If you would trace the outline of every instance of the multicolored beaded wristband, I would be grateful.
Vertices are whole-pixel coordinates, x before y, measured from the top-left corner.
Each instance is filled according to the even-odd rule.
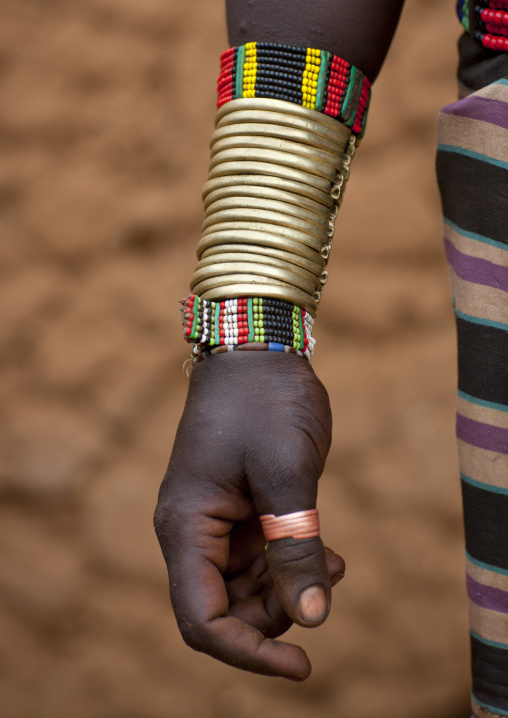
[[[256,343],[276,344],[289,347],[310,359],[314,349],[315,341],[312,336],[313,319],[307,311],[298,306],[282,300],[256,297],[235,298],[216,302],[204,300],[195,295],[191,294],[182,300],[182,322],[186,341],[196,344],[194,356],[203,351],[222,346],[233,346]]]
[[[457,7],[457,14],[464,28],[481,44],[486,48],[495,51],[508,52],[508,0],[478,0],[478,4],[472,6],[469,0],[458,0]]]
[[[231,100],[242,98],[270,98],[288,101],[323,113],[335,118],[348,127],[360,138],[364,135],[370,95],[370,82],[360,70],[348,62],[329,52],[313,48],[303,48],[274,43],[252,42],[242,46],[230,48],[221,55],[221,69],[218,81],[218,107]]]

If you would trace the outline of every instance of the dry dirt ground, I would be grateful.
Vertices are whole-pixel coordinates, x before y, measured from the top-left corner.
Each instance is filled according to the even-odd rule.
[[[0,270],[1,274],[0,377],[0,714],[2,718],[251,718],[261,713],[268,718],[463,718],[467,716],[468,646],[459,487],[454,438],[455,337],[433,170],[436,112],[455,97],[455,45],[459,32],[452,0],[409,0],[383,74],[375,88],[367,136],[359,152],[338,224],[327,287],[316,331],[317,345],[314,367],[330,391],[334,415],[334,443],[322,482],[320,500],[324,539],[347,558],[348,576],[338,589],[329,623],[314,632],[293,629],[289,639],[302,642],[314,662],[313,677],[301,685],[243,674],[188,649],[179,638],[168,600],[165,571],[151,525],[152,513],[187,387],[181,367],[188,353],[180,333],[178,299],[186,293],[202,216],[200,189],[206,176],[219,53],[227,46],[221,0],[207,0],[0,0]]]

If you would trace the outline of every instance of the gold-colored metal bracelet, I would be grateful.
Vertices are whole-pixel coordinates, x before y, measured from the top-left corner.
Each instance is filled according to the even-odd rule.
[[[305,157],[286,152],[268,149],[254,148],[240,148],[224,150],[212,156],[210,162],[209,169],[212,170],[222,164],[237,162],[265,162],[272,163],[308,173],[309,175],[319,177],[332,183],[335,178],[338,171],[335,168],[324,163],[308,159]]]
[[[227,285],[227,290],[222,286],[213,288],[201,289],[199,296],[203,299],[210,301],[217,301],[226,298],[259,296],[261,291],[263,297],[279,299],[293,303],[308,310],[312,317],[315,317],[317,312],[317,304],[316,300],[297,288],[287,285],[271,285],[265,284],[261,286],[255,282],[251,283],[236,282]]]
[[[304,306],[314,317],[328,273],[324,270],[330,250],[335,222],[356,141],[350,130],[333,118],[288,102],[261,98],[243,98],[225,104],[217,111],[216,128],[211,140],[211,157],[208,181],[203,189],[205,216],[197,249],[199,261],[191,281],[191,290],[204,299],[215,300],[235,296],[272,296]]]
[[[253,123],[260,124],[270,124],[280,127],[285,127],[311,133],[319,139],[323,139],[337,145],[337,152],[343,151],[344,146],[347,145],[349,135],[351,134],[349,128],[343,127],[339,133],[320,123],[310,119],[306,119],[287,114],[258,109],[248,110],[240,110],[240,109],[223,116],[216,124],[216,128],[222,128],[230,125],[249,124]]]
[[[248,214],[252,210],[260,210],[276,212],[294,217],[300,220],[316,225],[320,230],[327,231],[328,227],[329,211],[327,218],[293,204],[270,199],[267,197],[261,198],[255,197],[236,196],[217,200],[207,207],[205,214],[205,218],[213,216],[216,212],[233,209],[238,210],[245,210]]]
[[[231,137],[244,136],[268,136],[280,139],[287,140],[330,152],[336,155],[343,152],[345,148],[345,144],[339,144],[313,132],[304,129],[271,123],[265,122],[255,122],[246,122],[219,126],[212,135],[210,143],[211,148],[220,140]]]
[[[205,240],[207,235],[212,234],[217,238],[219,233],[226,231],[234,231],[239,240],[236,241],[241,241],[241,235],[250,230],[254,231],[262,235],[279,237],[283,245],[288,240],[301,245],[302,249],[306,246],[315,251],[320,253],[323,246],[323,240],[304,232],[280,225],[274,225],[269,223],[242,221],[236,221],[234,222],[224,222],[211,226],[202,232],[201,240]]]
[[[215,255],[240,257],[243,254],[257,254],[262,257],[278,259],[294,264],[317,276],[321,275],[325,268],[325,262],[321,256],[316,252],[313,260],[307,257],[303,257],[293,251],[287,251],[251,243],[246,244],[222,244],[210,247],[201,253],[200,260],[211,258]]]
[[[261,210],[230,209],[216,212],[212,215],[207,217],[202,224],[202,231],[205,231],[214,225],[226,222],[242,222],[240,221],[266,223],[289,228],[312,236],[321,241],[327,241],[327,232],[308,222],[289,215],[282,215],[276,212]]]
[[[338,139],[339,144],[346,144],[352,131],[334,118],[328,116],[323,113],[319,113],[289,102],[267,98],[242,98],[225,103],[217,112],[214,120],[217,127],[225,116],[230,116],[240,111],[247,112],[252,117],[252,112],[279,113],[286,117],[297,117],[308,123],[312,122],[316,125],[327,130],[332,136]],[[339,138],[344,138],[341,142]]]
[[[330,214],[330,208],[320,204],[301,195],[269,187],[263,187],[248,185],[230,185],[209,192],[204,199],[204,206],[206,211],[210,205],[218,200],[229,198],[243,198],[243,197],[273,200],[283,202],[294,205],[320,216],[328,221]]]
[[[270,266],[292,272],[303,277],[309,282],[319,285],[322,272],[314,273],[309,271],[303,267],[286,260],[263,254],[261,251],[255,252],[241,252],[223,251],[222,253],[206,257],[202,257],[196,266],[195,271],[218,264],[241,264],[244,262]],[[223,249],[228,250],[227,246]]]
[[[315,315],[317,304],[316,298],[318,294],[311,296],[294,285],[274,280],[269,280],[260,275],[230,275],[230,281],[226,283],[221,282],[219,277],[204,281],[195,287],[192,292],[204,299],[220,300],[234,296],[233,291],[234,286],[244,288],[244,294],[239,296],[260,296],[265,297],[276,296],[289,302],[294,301]],[[294,295],[296,300],[291,300]]]
[[[203,235],[197,245],[197,255],[199,259],[205,251],[214,247],[229,244],[243,244],[276,249],[290,252],[298,257],[314,262],[324,261],[321,253],[322,243],[312,246],[299,240],[267,230],[260,229],[256,223],[234,223],[248,225],[248,227],[232,228],[225,224],[223,229],[212,231]]]
[[[333,199],[329,193],[305,183],[283,177],[250,173],[241,175],[229,174],[213,178],[208,180],[203,187],[202,196],[204,200],[213,192],[221,189],[233,186],[252,188],[270,188],[283,191],[314,201],[320,205],[331,208],[333,204]]]
[[[211,157],[213,158],[217,155],[228,150],[240,150],[257,149],[288,153],[295,156],[305,158],[312,163],[321,164],[332,168],[335,174],[342,163],[339,155],[307,145],[302,143],[266,136],[255,135],[251,136],[239,135],[240,136],[227,137],[219,140],[211,147]]]
[[[328,194],[330,192],[331,184],[329,180],[305,171],[295,169],[291,167],[262,161],[229,161],[210,169],[208,177],[211,179],[228,175],[247,174],[245,175],[257,174],[282,178],[292,180],[298,183],[306,184],[318,189]]]
[[[194,285],[191,284],[191,291],[200,297],[206,292],[219,289],[223,292],[225,287],[232,284],[248,284],[262,286],[269,286],[278,287],[279,289],[291,287],[298,288],[304,296],[309,297],[309,294],[291,283],[257,274],[240,273],[223,276],[219,276],[208,278]]]
[[[238,263],[230,262],[214,263],[210,265],[196,270],[190,279],[191,291],[194,291],[194,287],[207,280],[217,277],[223,279],[233,276],[248,275],[260,276],[266,279],[281,281],[299,288],[305,292],[312,296],[314,292],[320,288],[320,279],[313,276],[311,281],[295,271],[293,265],[286,265],[292,269],[278,267],[257,262],[251,262],[243,261]]]

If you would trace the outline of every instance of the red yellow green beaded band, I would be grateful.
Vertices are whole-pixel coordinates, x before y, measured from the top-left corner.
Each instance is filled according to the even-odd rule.
[[[501,51],[508,52],[508,0],[477,0],[475,4],[469,0],[457,0],[457,15],[464,28],[484,47],[493,51]]]
[[[309,313],[297,305],[282,300],[258,297],[235,298],[217,302],[204,300],[192,293],[182,300],[182,320],[185,340],[198,346],[195,354],[221,346],[232,346],[251,343],[274,343],[291,348],[310,359],[314,349],[315,341],[312,337],[313,320]]]
[[[313,48],[302,48],[274,43],[251,42],[244,45],[228,49],[221,56],[221,70],[218,82],[218,107],[231,100],[242,98],[270,98],[288,101],[321,112],[337,119],[351,129],[354,134],[361,138],[364,134],[370,95],[370,82],[360,70],[348,62],[329,52]]]

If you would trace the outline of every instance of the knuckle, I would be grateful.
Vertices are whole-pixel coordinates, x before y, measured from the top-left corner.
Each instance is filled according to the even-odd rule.
[[[181,512],[176,511],[173,502],[166,499],[160,499],[154,511],[153,523],[156,535],[161,546],[164,552],[170,551],[178,539],[178,536],[185,524],[186,517],[180,514]]]
[[[205,630],[202,627],[195,624],[187,623],[184,625],[180,625],[180,631],[185,644],[195,651],[201,652],[205,652],[207,643]]]
[[[292,574],[313,573],[322,569],[325,563],[323,546],[319,539],[282,539],[268,545],[268,553],[271,563],[279,567],[284,566],[284,569],[290,571]]]
[[[156,532],[166,532],[168,527],[184,525],[188,518],[189,510],[183,503],[180,497],[175,492],[162,494],[161,491],[155,508],[153,520]]]
[[[165,502],[159,501],[155,509],[153,519],[153,523],[156,534],[160,541],[166,532],[167,517],[168,513],[168,508]]]

